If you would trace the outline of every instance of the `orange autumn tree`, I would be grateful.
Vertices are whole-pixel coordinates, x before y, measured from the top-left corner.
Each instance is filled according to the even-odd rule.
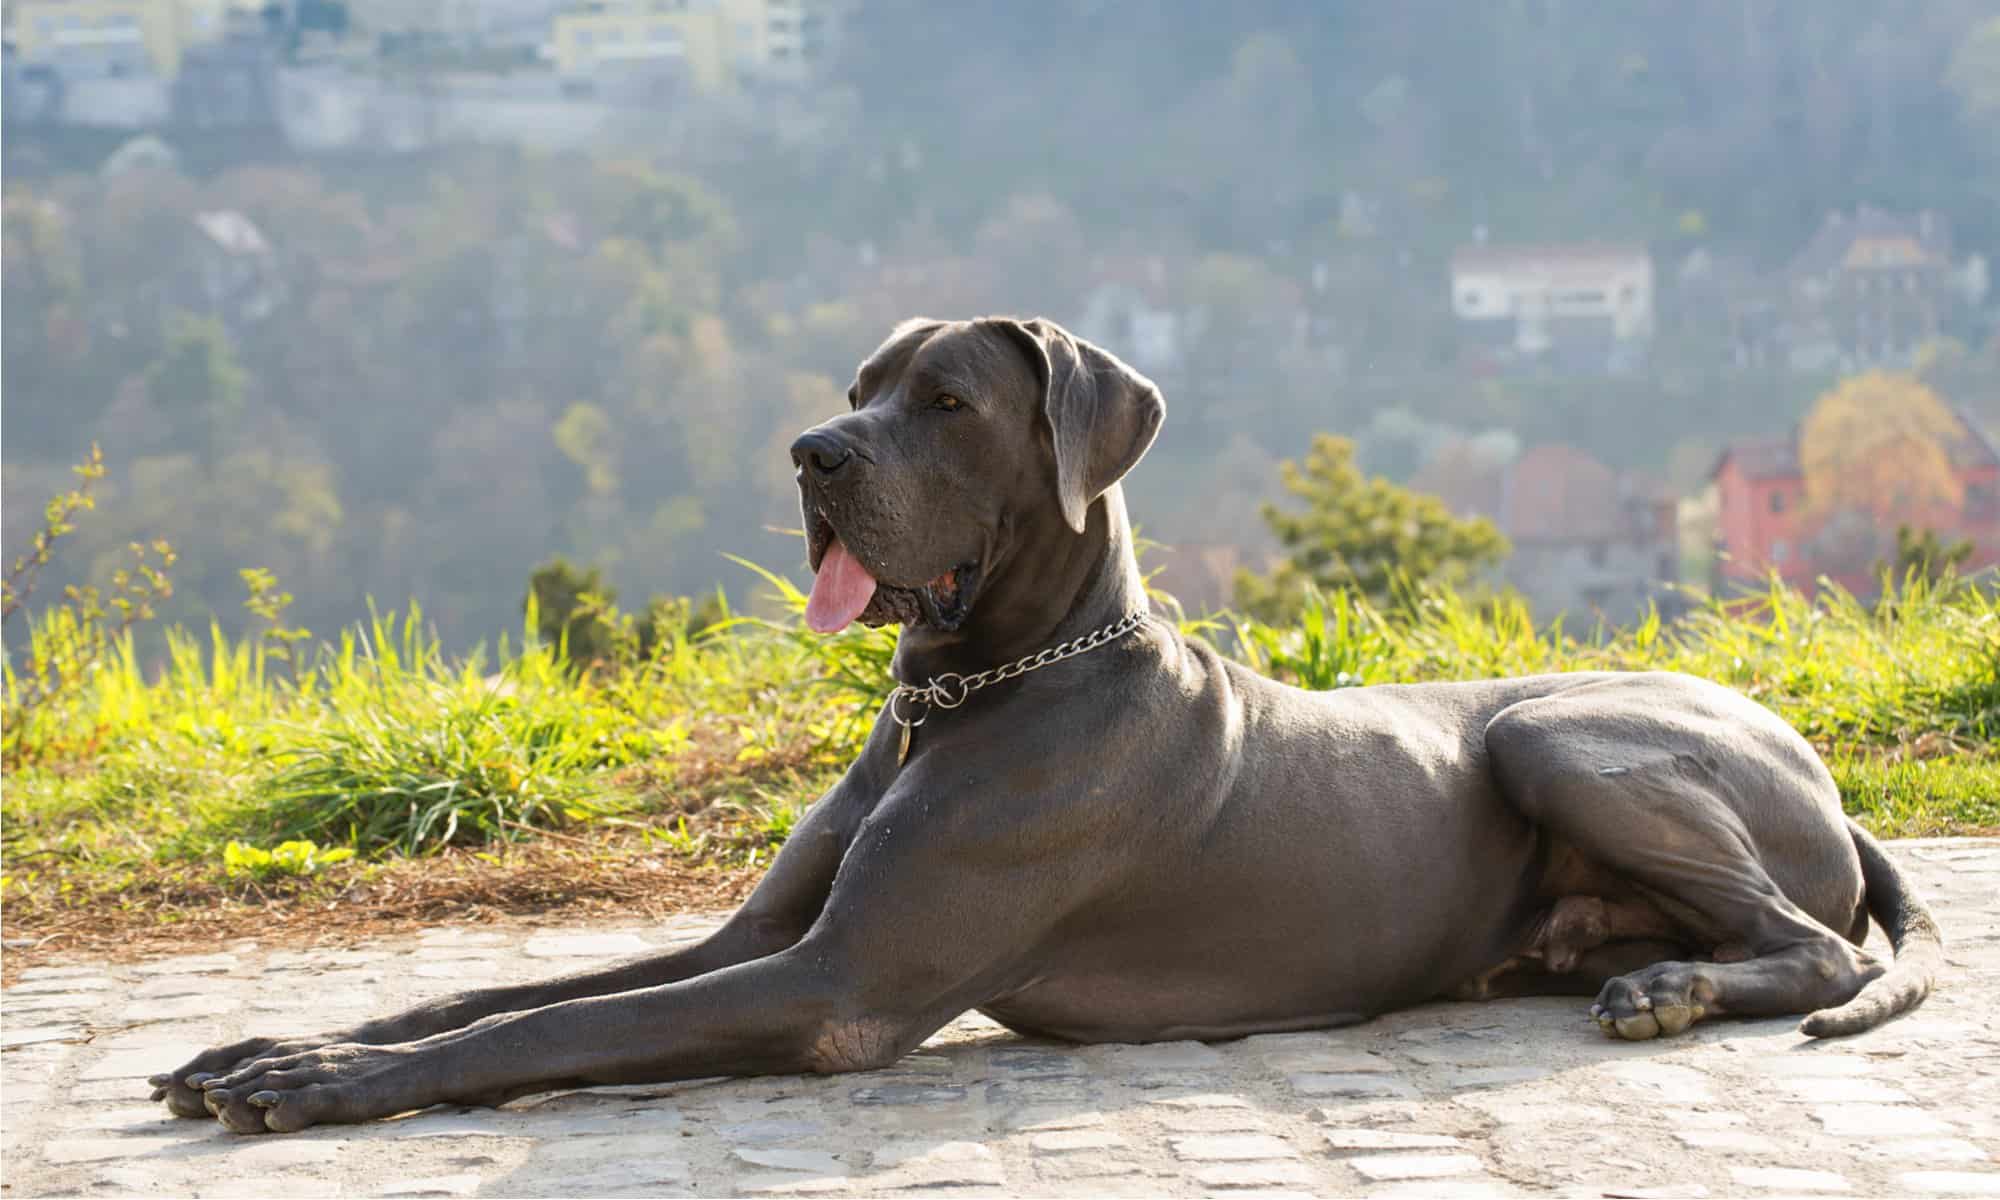
[[[1963,501],[1963,483],[1951,463],[1949,447],[1961,433],[1958,419],[1939,397],[1913,375],[1877,370],[1848,379],[1819,398],[1800,429],[1799,449],[1808,509],[1825,516],[1841,512],[1859,512],[1887,525],[1898,519],[1918,519],[1939,509],[1956,509]]]

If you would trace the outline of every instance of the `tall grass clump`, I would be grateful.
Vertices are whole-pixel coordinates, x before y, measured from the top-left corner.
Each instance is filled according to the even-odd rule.
[[[620,807],[595,776],[672,746],[566,675],[555,649],[535,642],[505,660],[503,670],[489,678],[477,653],[453,667],[425,626],[415,605],[399,619],[377,615],[364,630],[350,631],[301,677],[303,704],[274,724],[269,770],[251,789],[252,804],[268,837],[334,841],[368,852],[391,848],[410,854],[449,845],[511,840],[524,832],[590,820]]]

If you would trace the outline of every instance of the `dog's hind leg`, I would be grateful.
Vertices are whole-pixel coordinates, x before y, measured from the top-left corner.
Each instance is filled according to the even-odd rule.
[[[1833,931],[1848,928],[1863,892],[1860,867],[1830,784],[1803,742],[1769,717],[1772,728],[1730,703],[1733,695],[1679,677],[1653,676],[1585,686],[1512,706],[1490,722],[1485,736],[1497,782],[1525,816],[1649,898],[1693,950],[1742,962],[1662,960],[1605,980],[1592,1011],[1607,1033],[1635,1040],[1676,1033],[1705,1016],[1794,1014],[1846,1004],[1886,966]],[[1769,855],[1789,882],[1790,895],[1765,866]]]
[[[1527,956],[1514,957],[1449,993],[1450,999],[1478,1001],[1534,996],[1595,996],[1606,979],[1687,954],[1686,947],[1673,942],[1635,939],[1605,942],[1565,958],[1560,969],[1552,969],[1544,959]]]

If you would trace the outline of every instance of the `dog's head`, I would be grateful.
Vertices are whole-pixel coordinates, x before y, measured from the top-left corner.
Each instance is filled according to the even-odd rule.
[[[1158,387],[1118,359],[1047,321],[993,318],[962,322],[907,320],[862,364],[847,397],[851,410],[807,431],[792,445],[814,585],[807,612],[809,626],[826,633],[858,620],[954,630],[966,621],[983,587],[1010,561],[1009,551],[1049,532],[1083,536],[1091,507],[1131,469],[1150,446],[1165,415]]]

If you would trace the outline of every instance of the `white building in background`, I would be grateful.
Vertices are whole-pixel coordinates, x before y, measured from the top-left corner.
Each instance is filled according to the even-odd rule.
[[[547,47],[560,76],[577,81],[596,79],[608,72],[664,69],[683,74],[696,91],[727,91],[744,82],[763,80],[806,83],[833,53],[853,2],[849,0],[570,0],[553,20]]]
[[[1457,251],[1451,262],[1452,307],[1470,355],[1497,363],[1542,362],[1565,369],[1618,371],[1639,365],[1655,330],[1654,268],[1648,250],[1638,245],[1580,243],[1545,245],[1472,245]]]
[[[288,291],[284,272],[264,234],[250,218],[236,209],[201,211],[192,218],[202,237],[192,246],[188,266],[188,286],[182,294],[198,301],[187,306],[219,317],[234,331],[267,319],[285,303]]]
[[[224,37],[232,17],[255,14],[259,6],[251,0],[9,0],[0,11],[9,43],[19,64],[47,67],[69,81],[99,77],[123,78],[149,74],[166,81],[175,78],[187,49]]]
[[[545,39],[550,21],[569,4],[569,0],[345,0],[352,29],[368,38],[402,35],[436,39],[462,46],[522,45],[538,48]]]

